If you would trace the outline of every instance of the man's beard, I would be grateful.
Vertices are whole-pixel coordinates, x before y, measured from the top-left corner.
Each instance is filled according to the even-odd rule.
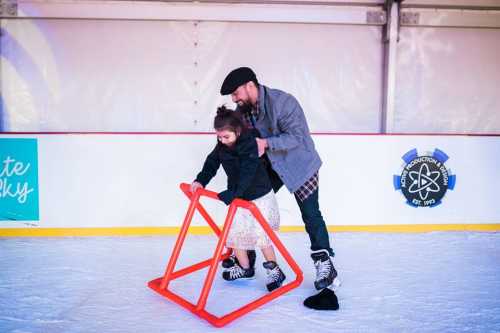
[[[239,110],[244,114],[249,114],[252,110],[253,107],[249,101],[245,102],[243,100],[242,104],[239,104]]]

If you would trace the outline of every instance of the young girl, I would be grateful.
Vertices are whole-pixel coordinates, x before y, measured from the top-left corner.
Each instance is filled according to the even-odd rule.
[[[206,159],[202,170],[191,185],[192,193],[199,187],[205,187],[215,175],[221,163],[227,177],[227,189],[217,195],[228,205],[236,198],[252,201],[259,209],[273,230],[279,230],[279,212],[276,199],[266,170],[258,156],[258,150],[254,133],[246,128],[239,113],[223,106],[218,108],[214,123],[218,141],[215,147]],[[266,286],[271,291],[281,286],[286,277],[277,264],[274,250],[271,241],[260,225],[248,210],[239,208],[236,213],[228,235],[226,247],[234,249],[236,259],[234,265],[223,272],[222,277],[226,280],[247,279],[254,278],[255,273],[253,265],[251,265],[246,251],[260,248],[266,261],[262,264],[267,271],[268,279]]]

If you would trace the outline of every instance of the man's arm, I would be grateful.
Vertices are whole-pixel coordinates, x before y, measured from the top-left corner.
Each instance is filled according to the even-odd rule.
[[[308,131],[307,123],[302,108],[296,99],[289,94],[288,97],[279,111],[277,123],[278,123],[280,133],[275,136],[267,137],[265,142],[257,142],[259,146],[259,154],[261,150],[266,148],[272,151],[287,150],[294,148],[300,144],[304,135],[309,132]]]

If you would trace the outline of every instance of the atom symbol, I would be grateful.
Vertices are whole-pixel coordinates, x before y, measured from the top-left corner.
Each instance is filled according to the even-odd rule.
[[[430,171],[428,165],[425,163],[423,163],[418,171],[410,171],[409,176],[412,181],[412,183],[409,188],[409,193],[418,193],[422,200],[426,200],[428,196],[429,192],[440,192],[440,187],[436,181],[439,178],[440,174],[438,171]]]

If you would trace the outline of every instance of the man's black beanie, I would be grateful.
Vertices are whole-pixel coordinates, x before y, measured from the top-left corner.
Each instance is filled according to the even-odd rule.
[[[255,73],[250,68],[246,67],[241,67],[236,69],[235,69],[228,74],[224,80],[221,87],[220,91],[221,95],[226,95],[231,94],[240,86],[250,81],[258,82]]]

